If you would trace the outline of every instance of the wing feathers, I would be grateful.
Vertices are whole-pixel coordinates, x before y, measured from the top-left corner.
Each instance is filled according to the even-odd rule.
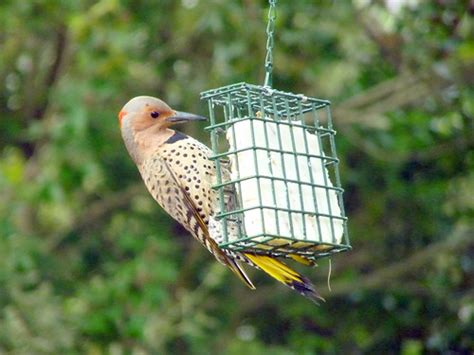
[[[225,254],[225,252],[221,250],[216,242],[210,237],[207,225],[201,217],[194,202],[186,191],[165,160],[163,162],[174,181],[181,191],[187,209],[191,212],[199,227],[201,234],[195,232],[195,236],[200,242],[204,244],[209,251],[221,262],[230,268],[231,271],[251,289],[255,289],[255,287],[245,272],[237,262]],[[202,236],[202,241],[198,236]]]

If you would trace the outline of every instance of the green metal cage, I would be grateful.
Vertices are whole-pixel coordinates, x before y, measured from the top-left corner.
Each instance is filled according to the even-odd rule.
[[[341,188],[334,137],[336,133],[332,125],[329,101],[312,98],[302,95],[279,91],[265,86],[239,83],[202,92],[201,99],[207,101],[209,109],[210,126],[206,128],[210,132],[213,155],[216,164],[217,176],[214,187],[218,192],[217,210],[215,214],[215,225],[209,228],[221,247],[237,251],[244,251],[283,257],[302,256],[312,260],[351,249],[343,203],[343,189]]]

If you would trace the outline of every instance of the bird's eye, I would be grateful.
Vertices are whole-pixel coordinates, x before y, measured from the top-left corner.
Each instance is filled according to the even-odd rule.
[[[150,113],[151,117],[155,119],[159,117],[160,113],[156,111],[153,111]]]

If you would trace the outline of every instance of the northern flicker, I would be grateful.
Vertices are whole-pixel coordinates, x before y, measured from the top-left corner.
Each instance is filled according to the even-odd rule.
[[[118,114],[122,137],[129,153],[135,163],[150,194],[167,213],[179,223],[213,255],[221,264],[225,265],[251,289],[255,287],[241,266],[242,262],[262,270],[272,277],[317,303],[322,298],[309,280],[275,258],[269,256],[243,252],[236,252],[220,248],[209,232],[209,221],[213,218],[218,201],[218,193],[212,188],[216,173],[215,162],[210,159],[212,152],[208,147],[191,137],[170,128],[174,124],[191,121],[206,120],[206,118],[192,114],[173,110],[164,102],[156,98],[147,96],[139,96],[130,100]],[[303,259],[295,258],[295,260],[305,263]]]

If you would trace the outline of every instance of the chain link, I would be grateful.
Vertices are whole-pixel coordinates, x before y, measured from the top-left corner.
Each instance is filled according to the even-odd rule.
[[[272,51],[274,46],[274,36],[276,13],[276,4],[277,0],[269,0],[269,6],[270,4],[268,15],[268,21],[266,30],[267,38],[266,48],[265,67],[265,77],[264,86],[268,87],[272,87],[272,79],[273,59],[273,55]]]

